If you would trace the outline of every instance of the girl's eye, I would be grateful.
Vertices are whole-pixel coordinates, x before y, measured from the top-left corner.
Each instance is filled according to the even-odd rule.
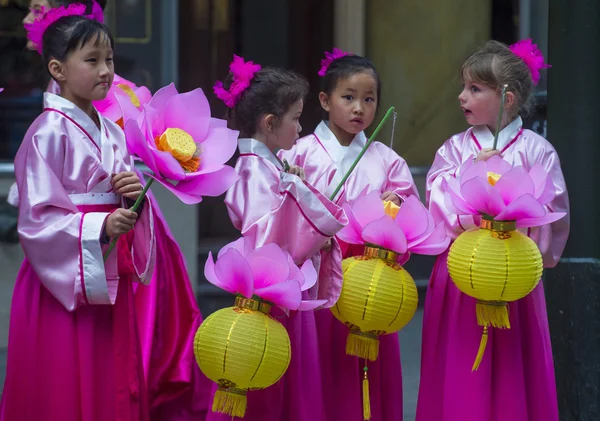
[[[471,89],[472,92],[478,92],[480,91],[479,87],[475,86],[472,86]]]
[[[110,57],[105,60],[108,62],[113,62],[113,58],[111,57]]]
[[[353,96],[351,95],[346,95],[342,97],[345,99],[351,101],[353,98]]]
[[[371,97],[369,97],[365,99],[365,101],[370,103],[371,102],[375,102],[375,99]]]
[[[95,63],[97,60],[94,58],[89,58],[84,61],[91,63]]]

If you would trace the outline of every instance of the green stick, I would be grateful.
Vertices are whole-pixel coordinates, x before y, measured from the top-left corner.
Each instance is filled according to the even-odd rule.
[[[508,85],[506,83],[503,87],[501,94],[501,106],[499,112],[496,129],[494,137],[493,149],[495,150],[497,147],[498,140],[500,129],[502,122],[505,102]]]
[[[333,200],[345,183],[360,160],[370,145],[374,140],[377,136],[382,128],[389,118],[394,112],[395,109],[392,105],[388,110],[383,118],[371,136],[356,159],[339,184],[330,198],[330,200]]]
[[[145,196],[148,190],[152,184],[154,180],[153,178],[150,178],[139,197],[138,197],[136,201],[130,210],[136,212]],[[111,242],[108,249],[105,253],[103,258],[105,262],[116,245],[117,241],[120,236],[116,236]]]

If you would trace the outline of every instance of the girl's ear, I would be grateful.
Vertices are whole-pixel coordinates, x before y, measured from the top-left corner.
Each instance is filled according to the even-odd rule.
[[[516,98],[513,92],[509,91],[506,92],[505,103],[505,110],[508,110],[513,109],[516,103]]]
[[[261,130],[261,132],[266,134],[268,133],[272,133],[274,129],[275,117],[275,115],[271,114],[265,114],[267,115],[263,115],[259,122],[259,126]]]
[[[322,107],[326,112],[330,112],[329,97],[325,92],[320,92],[319,95],[319,100]]]
[[[58,82],[64,82],[66,79],[66,72],[64,67],[62,63],[56,59],[52,59],[48,64],[48,69],[52,77]]]

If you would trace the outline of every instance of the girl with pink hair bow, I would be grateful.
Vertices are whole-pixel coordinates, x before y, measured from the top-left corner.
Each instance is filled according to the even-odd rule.
[[[317,270],[328,262],[322,262],[319,251],[347,222],[344,211],[306,181],[302,169],[296,166],[289,167],[275,155],[277,149],[290,150],[298,137],[301,127],[299,122],[308,88],[306,80],[292,72],[275,68],[264,68],[234,55],[229,76],[225,83],[217,82],[214,88],[216,94],[229,108],[228,125],[241,132],[238,144],[240,155],[235,168],[241,179],[228,191],[225,202],[233,225],[240,230],[246,242],[256,249],[272,242],[291,255],[295,264],[300,266],[310,259]],[[288,315],[280,311],[275,317],[286,326],[291,342],[292,352],[289,370],[278,383],[266,389],[253,392],[249,397],[245,421],[326,421],[317,335],[314,311],[291,311]],[[303,292],[303,299],[322,299],[325,307],[330,307],[336,302],[341,290],[341,276],[325,279],[319,278],[313,287]],[[232,419],[220,414],[210,413],[207,421],[228,421]]]
[[[319,95],[322,108],[327,114],[327,119],[321,122],[312,134],[298,140],[294,148],[289,151],[280,151],[280,157],[303,168],[307,180],[326,196],[330,197],[367,142],[365,132],[373,123],[381,98],[381,82],[375,66],[366,58],[334,49],[332,53],[326,52],[319,75],[323,77],[323,88]],[[362,384],[364,364],[362,360],[346,354],[345,346],[348,328],[334,317],[330,311],[317,311],[316,318],[319,341],[323,387],[328,421],[362,421]],[[418,192],[407,164],[397,153],[382,143],[373,142],[333,201],[340,206],[355,201],[364,191],[377,193],[381,200],[388,200],[398,205],[410,195],[418,196]],[[401,421],[403,416],[402,377],[399,340],[397,335],[385,335],[380,338],[380,352],[378,360],[370,363],[368,368],[371,397],[371,421]],[[320,274],[322,279],[338,276],[342,259],[363,253],[363,247],[349,245],[336,237],[320,252],[323,262],[330,262]]]
[[[48,72],[60,85],[61,95],[46,93],[44,97],[44,112],[30,125],[15,159],[15,171],[20,197],[18,231],[25,258],[16,280],[12,299],[6,379],[0,406],[0,420],[94,421],[99,420],[148,421],[148,403],[133,294],[134,284],[150,282],[156,253],[151,204],[146,202],[138,214],[128,209],[128,200],[135,200],[142,194],[142,184],[133,170],[133,158],[128,152],[124,134],[118,125],[100,115],[91,102],[105,98],[113,81],[114,71],[113,55],[114,41],[105,25],[80,15],[67,15],[57,19],[45,29],[43,59]],[[110,240],[119,237],[117,250],[105,262],[103,254]]]
[[[474,421],[489,420],[500,421],[559,420],[551,344],[542,282],[525,298],[509,304],[510,329],[491,329],[486,351],[478,371],[471,372],[482,331],[475,316],[476,300],[459,291],[448,275],[447,251],[438,257],[431,276],[424,312],[421,377],[416,421]],[[461,66],[460,74],[464,87],[458,98],[466,120],[472,127],[448,139],[437,152],[427,178],[427,201],[435,222],[445,224],[449,235],[454,239],[463,232],[476,226],[475,216],[453,214],[445,198],[444,187],[455,180],[459,167],[468,160],[485,161],[499,154],[510,167],[523,166],[527,172],[540,163],[549,175],[554,186],[555,196],[545,207],[547,211],[566,212],[567,216],[553,223],[525,231],[537,243],[542,254],[544,267],[553,267],[558,263],[566,243],[569,232],[569,201],[558,155],[550,143],[538,134],[524,128],[520,115],[527,111],[532,88],[539,80],[541,69],[547,67],[540,52],[531,40],[523,40],[510,47],[492,40],[468,57]],[[501,102],[501,89],[506,84],[508,88],[496,149],[492,149]]]
[[[203,421],[207,413],[211,383],[201,372],[195,362],[192,347],[194,333],[202,322],[202,318],[185,264],[185,259],[150,189],[146,199],[152,204],[154,233],[156,240],[157,253],[161,258],[157,259],[151,282],[146,286],[134,288],[135,307],[138,315],[145,379],[149,396],[151,418],[162,419],[177,416],[179,421]],[[107,0],[30,0],[30,13],[22,20],[26,28],[44,17],[44,13],[67,14],[82,14],[100,22],[104,21],[103,11]],[[151,95],[147,88],[139,87],[115,74],[114,82],[106,99],[93,104],[105,118],[113,120],[114,106],[109,109],[106,104],[119,105],[108,100],[115,90],[122,94],[122,86],[142,104],[150,101]],[[47,23],[33,31],[28,31],[28,49],[41,51],[41,36]],[[8,202],[18,207],[19,199],[15,183],[9,194]],[[51,78],[46,92],[60,94],[60,86]],[[141,172],[136,172],[141,179]]]

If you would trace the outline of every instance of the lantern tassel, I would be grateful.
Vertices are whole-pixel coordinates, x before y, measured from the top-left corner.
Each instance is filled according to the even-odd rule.
[[[510,329],[510,323],[507,304],[503,302],[495,303],[497,302],[493,302],[478,301],[476,305],[477,319],[479,326],[490,326],[497,328]]]
[[[346,350],[347,355],[355,356],[367,360],[376,361],[378,357],[379,345],[379,341],[376,335],[371,334],[358,331],[351,331],[349,334],[347,339]]]
[[[219,388],[216,392],[213,401],[212,411],[232,416],[233,417],[243,418],[246,412],[247,404],[247,398],[245,392],[240,390],[225,389]]]
[[[363,401],[363,420],[367,421],[371,419],[370,395],[369,389],[368,368],[365,360],[364,375],[362,387]]]
[[[479,348],[476,359],[472,368],[472,371],[477,371],[479,367],[486,349],[488,340],[488,327],[484,326]]]

